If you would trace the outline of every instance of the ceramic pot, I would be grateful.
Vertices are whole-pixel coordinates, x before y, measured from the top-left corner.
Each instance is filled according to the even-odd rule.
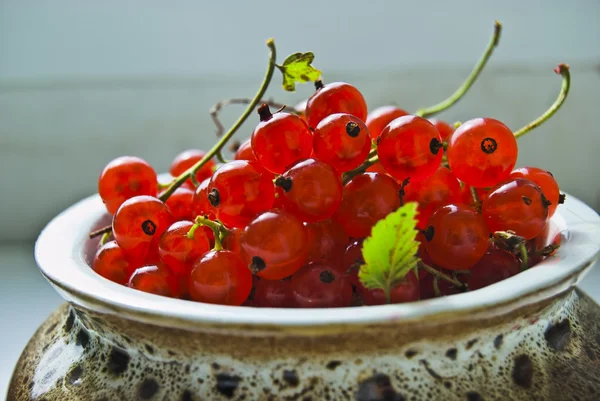
[[[477,291],[408,304],[332,309],[267,309],[210,305],[160,297],[119,286],[95,274],[89,267],[97,243],[87,239],[87,233],[109,221],[99,197],[94,196],[79,202],[54,219],[41,234],[34,252],[42,273],[67,302],[52,314],[33,336],[18,362],[10,386],[8,400],[80,400],[93,401],[148,400],[204,401],[213,400],[358,400],[362,401],[391,400],[600,400],[600,307],[574,286],[600,255],[600,219],[595,212],[571,196],[551,221],[562,235],[562,245],[557,255],[512,278]]]

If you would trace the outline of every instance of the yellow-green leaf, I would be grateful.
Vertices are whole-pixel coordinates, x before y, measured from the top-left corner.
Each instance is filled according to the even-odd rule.
[[[381,289],[388,295],[393,288],[404,279],[405,275],[416,266],[419,260],[417,254],[419,243],[416,239],[418,233],[416,216],[417,212],[417,203],[409,202],[377,223],[373,228],[370,237],[366,238],[363,244],[362,252],[365,264],[361,266],[359,273],[359,279],[366,288],[373,289]]]
[[[321,76],[321,72],[310,64],[314,61],[314,55],[311,51],[304,53],[295,53],[287,57],[282,65],[276,65],[283,74],[283,89],[287,91],[295,91],[295,82],[305,83],[311,81],[317,81]]]

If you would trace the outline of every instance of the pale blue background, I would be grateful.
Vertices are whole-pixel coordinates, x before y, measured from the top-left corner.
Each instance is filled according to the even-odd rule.
[[[0,319],[9,329],[0,330],[0,393],[4,393],[12,364],[37,325],[60,301],[36,270],[32,257],[33,239],[50,218],[76,200],[94,192],[98,173],[107,161],[121,154],[136,154],[149,160],[159,171],[165,171],[174,153],[192,146],[208,148],[215,138],[207,110],[219,98],[253,95],[260,80],[268,57],[264,41],[275,36],[281,60],[290,52],[312,50],[326,80],[347,80],[359,86],[372,106],[393,102],[410,110],[436,102],[454,90],[486,45],[495,18],[501,20],[505,27],[501,43],[489,67],[466,99],[442,116],[453,121],[484,115],[499,118],[515,129],[530,121],[555,99],[560,80],[550,71],[559,62],[571,63],[574,84],[570,99],[554,120],[520,142],[520,165],[533,164],[552,170],[562,187],[600,211],[598,108],[600,101],[600,4],[597,0],[493,1],[470,0],[440,1],[327,1],[305,0],[300,2],[232,1],[106,1],[62,0],[29,2],[5,0],[0,1],[0,222]],[[276,81],[269,94],[292,104],[310,95],[311,86],[300,86],[297,94],[283,94]],[[596,295],[600,279],[591,276],[583,286]],[[233,108],[223,115],[230,122],[241,109]],[[252,124],[243,127],[240,136],[249,135]]]

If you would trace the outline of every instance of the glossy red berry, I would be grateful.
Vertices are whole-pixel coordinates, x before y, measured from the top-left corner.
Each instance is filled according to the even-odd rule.
[[[210,241],[202,227],[199,227],[194,233],[193,238],[189,238],[187,234],[194,224],[190,221],[180,221],[171,225],[162,235],[159,244],[159,255],[164,264],[168,267],[171,272],[178,275],[184,275],[189,274],[195,264],[204,254],[210,250]]]
[[[260,117],[260,121],[252,134],[251,145],[254,155],[261,166],[272,173],[281,174],[292,165],[298,161],[310,157],[312,150],[312,135],[306,123],[298,116],[294,114],[282,112],[271,114],[268,106],[264,103],[258,110]]]
[[[315,93],[308,99],[305,112],[305,115],[309,126],[315,128],[326,117],[332,114],[339,113],[345,113],[350,114],[358,118],[362,121],[365,121],[367,117],[367,106],[363,96],[355,87],[347,83],[340,82],[336,82],[325,85],[319,80],[315,85],[317,89]]]
[[[496,249],[487,252],[470,270],[470,275],[468,281],[469,290],[476,290],[482,288],[518,274],[521,269],[521,264],[518,258],[514,255],[503,250]]]
[[[508,178],[517,160],[518,152],[516,139],[510,129],[499,121],[489,118],[478,118],[466,122],[460,125],[448,140],[447,155],[450,168],[457,178],[467,184],[474,187],[491,187]]]
[[[295,164],[282,175],[276,179],[277,195],[283,208],[305,222],[313,222],[325,220],[332,216],[340,205],[342,197],[342,186],[340,177],[332,167],[326,163],[315,159],[306,159]]]
[[[395,286],[390,292],[390,303],[392,304],[412,302],[420,299],[420,290],[419,281],[416,274],[411,270],[400,283]],[[379,289],[372,290],[365,288],[359,281],[359,285],[357,288],[358,293],[366,305],[382,305],[388,303],[383,290]]]
[[[429,119],[429,120],[434,126],[438,131],[440,134],[442,141],[446,141],[455,130],[454,126],[449,124],[448,123],[438,119]]]
[[[115,241],[109,241],[98,250],[93,261],[93,270],[103,277],[109,280],[122,285],[126,285],[131,275],[137,266],[136,266],[127,259],[124,252]]]
[[[145,195],[156,196],[158,190],[157,175],[153,168],[146,162],[139,158],[131,156],[124,156],[115,159],[108,163],[101,174],[98,183],[98,192],[110,214],[114,214],[124,201],[135,196]]]
[[[409,115],[409,113],[404,110],[394,106],[382,106],[371,111],[368,115],[366,119],[366,124],[370,134],[372,140],[377,140],[377,139],[383,130],[390,122],[399,117]]]
[[[223,241],[223,245],[224,249],[231,251],[238,254],[241,254],[241,235],[244,230],[237,228],[231,229],[229,234],[225,237]]]
[[[378,221],[397,209],[400,205],[399,186],[391,177],[377,173],[364,173],[354,177],[344,186],[342,203],[333,218],[341,225],[349,236],[356,238],[362,238],[370,235],[371,229]]]
[[[242,255],[253,273],[262,278],[270,280],[279,280],[290,276],[306,263],[308,252],[308,236],[307,231],[302,222],[292,215],[282,210],[275,209],[260,215],[247,226],[241,236],[241,243]]]
[[[222,165],[213,175],[207,189],[209,202],[214,209],[217,219],[229,228],[243,228],[260,213],[269,209],[273,206],[275,192],[272,180],[268,174],[254,162],[242,160],[235,160]]]
[[[315,264],[306,266],[295,274],[291,279],[292,295],[296,306],[302,308],[320,308],[341,307],[350,306],[352,299],[352,285],[337,271],[326,265]]]
[[[353,286],[358,287],[362,284],[359,283],[358,274],[360,268],[364,263],[362,252],[362,248],[363,240],[362,239],[358,240],[355,240],[349,244],[346,248],[342,261],[340,272],[344,274],[349,280]]]
[[[375,172],[387,175],[389,175],[387,172],[379,162],[377,162],[366,169],[367,172]]]
[[[190,295],[192,300],[207,303],[238,306],[243,304],[250,294],[252,287],[252,274],[238,254],[225,250],[214,250],[205,254],[196,264],[191,274],[190,281]]]
[[[196,149],[189,149],[178,154],[173,161],[170,167],[170,174],[174,177],[176,177],[183,173],[201,160],[206,154],[204,151]],[[215,162],[211,159],[196,172],[196,179],[198,183],[211,176],[215,167]],[[187,180],[186,183],[193,188],[192,180]]]
[[[423,181],[417,182],[409,182],[404,188],[403,202],[408,202],[413,201],[418,202],[418,228],[422,230],[426,228],[429,217],[440,207],[449,204],[461,202],[461,190],[459,181],[456,178],[446,167],[440,166],[432,175]]]
[[[506,181],[491,189],[489,194],[482,204],[482,214],[491,232],[510,230],[526,239],[532,239],[541,233],[548,220],[548,209],[549,203],[538,186],[530,180],[518,178]]]
[[[307,259],[307,263],[317,263],[326,264],[334,266],[342,262],[349,239],[349,238],[341,225],[332,219],[314,223],[306,224],[308,236],[308,247],[309,251]]]
[[[254,307],[281,307],[285,308],[294,306],[291,288],[291,280],[288,279],[284,280],[264,280],[256,278],[255,282],[254,293]]]
[[[207,178],[199,184],[195,191],[193,200],[194,206],[194,217],[199,216],[203,216],[208,218],[212,220],[216,219],[215,215],[215,211],[210,202],[208,196],[208,189],[210,182],[210,178]]]
[[[397,118],[384,128],[377,141],[377,150],[380,162],[386,171],[392,176],[401,182],[408,178],[412,182],[422,181],[432,175],[440,165],[443,154],[441,138],[436,128],[427,120],[420,117],[410,115]]]
[[[117,243],[123,250],[129,259],[138,263],[143,262],[157,262],[158,254],[158,244],[161,236],[169,227],[174,222],[174,218],[165,204],[156,198],[148,196],[137,196],[125,201],[117,211],[114,217],[112,226],[114,237]]]
[[[165,203],[171,212],[175,220],[192,220],[196,217],[194,201],[194,191],[186,187],[178,187],[166,201]]]
[[[437,266],[451,270],[465,270],[471,267],[486,253],[489,243],[489,232],[485,221],[481,215],[466,205],[447,205],[440,208],[430,217],[425,235],[427,240],[425,246],[428,254]]]
[[[251,142],[251,138],[248,138],[240,144],[240,145],[237,149],[234,158],[236,160],[245,160],[257,162],[256,158],[254,155],[252,148]]]
[[[539,186],[546,198],[551,203],[548,207],[548,215],[550,219],[554,215],[559,204],[563,203],[564,200],[560,193],[559,187],[553,175],[548,171],[534,167],[524,167],[513,170],[508,178],[522,178],[527,179]]]
[[[329,164],[339,172],[343,172],[351,170],[361,165],[367,158],[371,149],[371,141],[368,129],[365,124],[358,118],[350,114],[342,113],[336,113],[328,116],[321,120],[316,127],[313,137],[313,145],[315,157]]]
[[[169,297],[176,297],[178,290],[178,284],[164,269],[154,265],[148,265],[135,270],[128,283],[128,287],[141,291],[157,295]]]

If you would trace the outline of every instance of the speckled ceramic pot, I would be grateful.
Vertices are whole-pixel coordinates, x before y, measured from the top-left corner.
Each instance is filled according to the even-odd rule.
[[[19,360],[9,390],[8,400],[62,401],[67,400],[105,401],[136,400],[296,400],[300,401],[343,400],[378,401],[389,400],[600,400],[600,308],[574,286],[600,253],[600,219],[596,213],[571,196],[552,222],[562,232],[563,245],[556,256],[517,276],[479,291],[409,304],[322,310],[284,310],[208,305],[160,297],[128,289],[99,277],[88,267],[97,243],[87,240],[87,232],[107,222],[100,199],[95,196],[78,203],[54,219],[42,233],[36,247],[36,257],[43,274],[68,303],[54,312],[35,334]]]

